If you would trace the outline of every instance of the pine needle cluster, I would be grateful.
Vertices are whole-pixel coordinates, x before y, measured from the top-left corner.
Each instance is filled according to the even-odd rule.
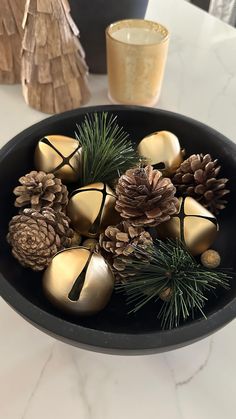
[[[165,242],[157,241],[155,245],[150,252],[150,264],[137,261],[131,262],[127,267],[127,274],[135,269],[136,274],[135,277],[130,277],[125,283],[116,285],[117,290],[126,293],[127,299],[127,303],[132,306],[129,313],[134,313],[139,310],[151,300],[155,301],[160,300],[160,295],[167,290],[169,291],[169,297],[166,301],[162,301],[161,309],[157,315],[160,318],[163,329],[170,329],[179,326],[180,322],[190,317],[193,319],[196,312],[200,312],[202,316],[206,317],[204,313],[204,307],[208,299],[208,295],[209,291],[214,291],[218,287],[228,288],[231,276],[227,273],[217,270],[208,270],[198,263],[191,255],[180,241],[169,240]],[[144,252],[141,249],[136,249],[136,251]]]
[[[123,128],[118,125],[116,116],[110,115],[106,112],[101,113],[87,114],[84,121],[81,125],[77,125],[77,129],[76,136],[82,146],[80,181],[81,186],[97,182],[102,182],[110,184],[117,178],[127,170],[138,164],[140,159],[131,142],[128,135]]]

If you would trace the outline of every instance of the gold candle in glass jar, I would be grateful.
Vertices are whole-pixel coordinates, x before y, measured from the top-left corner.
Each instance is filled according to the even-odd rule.
[[[164,72],[167,55],[169,38],[169,33],[167,29],[158,23],[146,20],[131,19],[133,20],[125,20],[114,23],[109,26],[106,31],[108,76],[109,86],[109,97],[114,103],[133,104],[151,106],[155,105],[159,98]]]

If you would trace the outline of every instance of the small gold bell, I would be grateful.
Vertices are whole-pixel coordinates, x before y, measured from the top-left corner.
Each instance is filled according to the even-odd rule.
[[[106,263],[103,257],[99,254],[91,252],[87,249],[80,247],[63,250],[55,255],[45,272],[43,278],[43,289],[48,299],[56,306],[63,311],[80,315],[92,315],[102,310],[108,303],[112,294],[114,286],[114,277],[112,271]]]
[[[174,215],[170,220],[159,225],[156,229],[159,238],[178,238],[184,243],[192,255],[198,255],[202,253],[211,246],[215,239],[219,228],[218,227],[217,221],[213,214],[212,214],[194,199],[190,197],[180,198],[180,208],[178,214]]]
[[[115,209],[116,198],[111,188],[103,183],[95,183],[75,190],[71,195],[67,209],[68,216],[71,220],[74,229],[81,234],[87,237],[95,238],[109,225],[116,225],[119,221],[119,216]]]
[[[41,139],[38,143],[35,152],[35,166],[37,170],[41,170],[47,173],[52,172],[56,176],[62,179],[66,183],[73,182],[77,181],[79,176],[80,156],[80,152],[81,148],[78,140],[68,137],[60,135],[49,135]]]
[[[141,141],[138,146],[138,151],[139,155],[143,157],[147,160],[149,164],[153,166],[157,169],[162,171],[165,176],[171,175],[179,167],[183,160],[183,155],[178,138],[172,133],[168,131],[160,131],[151,134],[143,139]]]

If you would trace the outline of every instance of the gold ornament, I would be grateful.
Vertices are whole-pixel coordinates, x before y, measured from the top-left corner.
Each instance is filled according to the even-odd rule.
[[[169,287],[165,289],[159,294],[159,297],[164,301],[169,301],[171,298],[173,294],[173,290]]]
[[[95,238],[109,225],[116,225],[119,221],[119,216],[115,209],[116,198],[111,188],[103,183],[95,183],[75,190],[71,195],[67,209],[67,213],[71,220],[73,228],[81,234],[87,237]]]
[[[60,135],[49,135],[41,139],[38,143],[35,152],[35,166],[38,170],[46,172],[46,173],[51,172],[56,176],[62,179],[65,183],[73,182],[77,181],[79,176],[80,158],[80,154],[81,148],[78,140],[73,138]]]
[[[90,251],[82,247],[77,247],[64,250],[58,253],[52,260],[43,276],[43,289],[48,299],[56,306],[60,309],[66,312],[84,316],[88,315],[92,315],[100,311],[106,306],[110,299],[114,286],[114,277],[111,270],[101,255]]]
[[[179,212],[168,221],[161,224],[156,228],[159,238],[178,238],[184,243],[192,255],[199,255],[209,248],[215,240],[218,229],[217,219],[213,215],[194,199],[190,197],[180,198],[180,207]]]
[[[97,240],[92,238],[90,238],[86,239],[83,243],[83,247],[88,248],[90,250],[91,250],[95,249],[98,243],[98,241]]]
[[[214,250],[210,249],[206,251],[201,255],[201,262],[203,266],[210,269],[214,269],[218,267],[219,266],[221,262],[221,258],[218,252]]]
[[[80,245],[82,241],[82,238],[80,234],[75,231],[74,232],[71,242],[71,246],[69,247],[75,247]]]
[[[138,150],[139,154],[145,158],[148,162],[148,164],[152,165],[156,169],[163,171],[164,175],[169,175],[173,174],[183,161],[183,155],[178,138],[172,133],[168,131],[160,131],[151,134],[143,139],[141,141],[138,146]]]

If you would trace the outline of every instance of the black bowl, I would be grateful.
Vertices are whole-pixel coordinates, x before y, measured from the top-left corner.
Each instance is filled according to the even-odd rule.
[[[236,241],[234,235],[236,231],[236,216],[235,212],[236,192],[235,176],[236,172],[236,145],[212,129],[198,122],[181,115],[149,108],[121,106],[100,106],[96,107],[84,108],[49,118],[29,128],[18,135],[0,150],[0,176],[1,180],[0,199],[0,295],[18,312],[38,328],[57,338],[74,345],[101,352],[119,354],[143,354],[164,351],[177,348],[196,341],[208,335],[222,327],[234,318],[236,313],[236,284],[233,280],[230,291],[219,290],[216,297],[210,298],[205,308],[207,320],[201,317],[183,324],[176,329],[169,331],[162,331],[156,315],[158,309],[155,305],[146,307],[135,315],[126,316],[126,309],[124,301],[120,295],[114,295],[110,303],[105,310],[98,315],[90,318],[74,318],[55,309],[43,296],[41,284],[41,275],[33,272],[20,266],[12,256],[5,239],[9,221],[15,211],[13,204],[14,198],[12,192],[13,188],[17,183],[18,178],[33,168],[33,157],[35,145],[40,138],[48,134],[62,134],[70,136],[74,135],[75,125],[83,120],[85,113],[107,111],[118,115],[118,121],[129,133],[135,143],[149,133],[159,130],[169,130],[176,134],[179,138],[188,155],[192,153],[211,153],[214,157],[219,159],[222,165],[222,175],[229,178],[231,192],[228,205],[219,218],[221,232],[214,247],[219,250],[222,256],[222,266],[232,268],[236,272]]]

